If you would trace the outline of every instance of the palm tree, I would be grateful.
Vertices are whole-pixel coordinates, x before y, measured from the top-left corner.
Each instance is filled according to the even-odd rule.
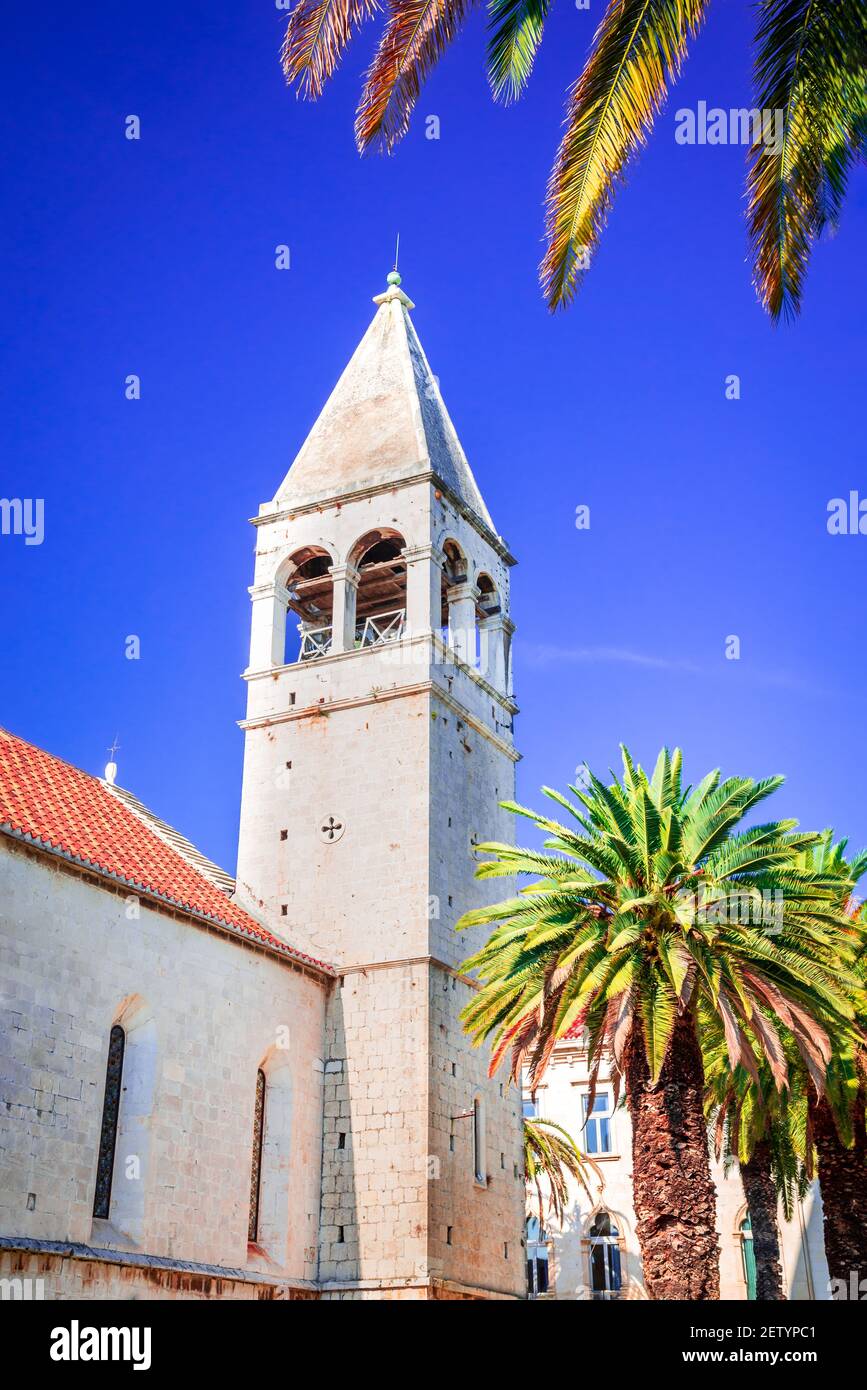
[[[792,1220],[796,1200],[804,1197],[813,1174],[807,1119],[808,1107],[807,1083],[792,1038],[780,1027],[787,1064],[785,1083],[777,1087],[766,1059],[759,1055],[758,1081],[741,1065],[732,1070],[725,1042],[716,1020],[705,1011],[700,1019],[706,1086],[706,1110],[714,1131],[717,1160],[723,1156],[727,1166],[736,1158],[751,1221],[757,1301],[784,1301],[783,1278],[777,1210],[780,1201],[786,1220]]]
[[[562,1224],[568,1203],[568,1178],[574,1178],[590,1196],[588,1179],[591,1172],[601,1183],[601,1174],[598,1164],[581,1152],[572,1136],[562,1126],[546,1120],[525,1118],[523,1127],[525,1180],[528,1188],[534,1190],[540,1228],[545,1224],[545,1188],[548,1194],[548,1213],[554,1217],[558,1224]]]
[[[465,964],[478,975],[481,986],[463,1013],[465,1027],[477,1044],[493,1039],[492,1073],[508,1053],[513,1080],[527,1067],[531,1086],[537,1085],[558,1039],[574,1024],[586,1030],[593,1076],[608,1053],[622,1073],[633,1129],[633,1190],[646,1287],[651,1298],[698,1300],[719,1298],[718,1248],[703,1099],[704,1073],[696,1019],[700,1006],[720,1019],[731,1065],[757,1071],[755,1046],[778,1071],[786,1065],[776,1019],[790,1030],[807,1066],[819,1083],[832,1050],[826,1029],[815,1019],[818,1012],[849,1027],[848,976],[840,967],[842,932],[833,876],[797,868],[797,858],[818,837],[796,832],[794,820],[736,828],[784,779],[720,778],[718,770],[708,774],[694,790],[681,787],[681,753],[662,749],[651,780],[623,748],[623,776],[608,786],[591,774],[587,791],[572,787],[578,806],[551,789],[543,789],[575,821],[575,829],[509,801],[503,806],[530,819],[546,836],[544,852],[493,843],[478,847],[494,856],[476,869],[482,879],[532,874],[539,880],[505,902],[465,914],[458,927],[497,923],[489,942]],[[773,907],[773,921],[742,920],[764,911],[773,892],[785,894]]]
[[[838,902],[850,925],[850,949],[854,952],[853,969],[861,987],[856,994],[857,1016],[863,1035],[832,1034],[833,1048],[825,1092],[810,1094],[809,1116],[810,1134],[816,1149],[818,1175],[822,1196],[825,1252],[831,1279],[848,1292],[851,1275],[856,1274],[856,1282],[867,1275],[867,1208],[863,1199],[867,1177],[867,1054],[863,1032],[867,1030],[867,911],[852,898],[854,887],[867,869],[867,850],[846,859],[847,840],[834,843],[830,829],[803,861],[821,872],[838,876]]]
[[[757,294],[774,319],[798,313],[811,247],[822,231],[839,220],[849,169],[864,150],[867,110],[863,71],[867,41],[867,20],[861,0],[759,0],[756,43],[754,112],[769,114],[773,140],[763,121],[753,126],[748,183],[748,219]],[[608,0],[584,67],[568,95],[564,131],[550,178],[547,196],[547,246],[540,272],[546,298],[552,310],[571,301],[596,249],[626,167],[644,143],[709,8],[710,0]],[[355,121],[358,149],[391,151],[407,131],[421,86],[474,7],[473,0],[385,0],[386,19],[379,45],[366,77]],[[376,0],[299,0],[289,18],[281,56],[286,79],[305,97],[317,99],[359,27],[380,10]],[[494,98],[507,103],[521,95],[530,77],[552,0],[488,0],[488,75]]]

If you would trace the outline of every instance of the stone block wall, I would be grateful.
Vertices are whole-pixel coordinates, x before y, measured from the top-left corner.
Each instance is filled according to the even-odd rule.
[[[266,1254],[283,1277],[314,1278],[318,1228],[325,984],[246,944],[150,906],[5,843],[0,845],[0,975],[3,984],[0,1052],[0,1234],[58,1240],[244,1269],[249,1264],[247,1237],[256,1071],[279,1066],[284,1134],[269,1137],[293,1162],[274,1174],[286,1214],[282,1238]],[[93,1218],[94,1193],[110,1029],[119,1020],[128,1033],[118,1145],[109,1222]],[[124,1128],[124,1113],[136,1094],[132,1123]]]

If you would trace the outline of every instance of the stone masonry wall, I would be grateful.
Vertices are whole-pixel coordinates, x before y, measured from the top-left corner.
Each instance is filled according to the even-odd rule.
[[[118,1249],[135,1247],[147,1254],[241,1268],[248,1267],[247,1232],[256,1072],[262,1064],[281,1095],[275,1114],[286,1133],[269,1130],[266,1092],[266,1161],[273,1241],[266,1253],[283,1276],[315,1277],[319,1200],[323,1040],[326,985],[255,949],[141,903],[135,917],[126,897],[4,843],[0,847],[0,960],[3,996],[0,1053],[0,1233]],[[110,1222],[95,1220],[92,1213],[110,1028],[119,1018],[129,1028],[120,1119],[132,1107],[125,1154],[117,1153]],[[123,1159],[135,1158],[128,1178]]]
[[[348,972],[328,1009],[325,1084],[321,1237],[319,1279],[325,1291],[329,1282],[383,1281],[388,1286],[427,1278],[427,1092],[427,964],[419,963]]]

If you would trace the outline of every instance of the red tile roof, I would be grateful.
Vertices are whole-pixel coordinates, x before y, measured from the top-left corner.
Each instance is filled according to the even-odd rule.
[[[52,852],[206,920],[216,922],[279,953],[330,972],[329,967],[284,942],[236,904],[203,871],[192,864],[127,805],[120,795],[99,779],[0,729],[0,831]]]

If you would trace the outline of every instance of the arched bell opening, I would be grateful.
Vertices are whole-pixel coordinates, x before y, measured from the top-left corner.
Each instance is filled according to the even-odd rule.
[[[440,617],[444,640],[448,641],[449,615],[449,590],[458,585],[465,584],[468,579],[468,563],[465,555],[460,546],[454,540],[446,540],[442,547],[443,557],[441,587],[441,612]]]
[[[511,629],[506,622],[499,593],[493,580],[488,574],[482,573],[477,577],[476,621],[478,641],[479,666],[482,673],[496,689],[506,694],[508,687],[509,635]]]
[[[406,625],[407,581],[406,562],[403,553],[406,543],[401,534],[391,530],[376,530],[366,534],[357,542],[350,555],[350,566],[357,571],[358,579],[355,594],[355,613],[354,644],[357,649],[380,645],[402,638]]]
[[[304,661],[328,654],[332,647],[333,585],[331,573],[332,556],[321,547],[309,546],[296,551],[292,556],[283,581],[287,596],[287,624],[284,663]],[[295,614],[299,622],[294,623],[288,614]]]

